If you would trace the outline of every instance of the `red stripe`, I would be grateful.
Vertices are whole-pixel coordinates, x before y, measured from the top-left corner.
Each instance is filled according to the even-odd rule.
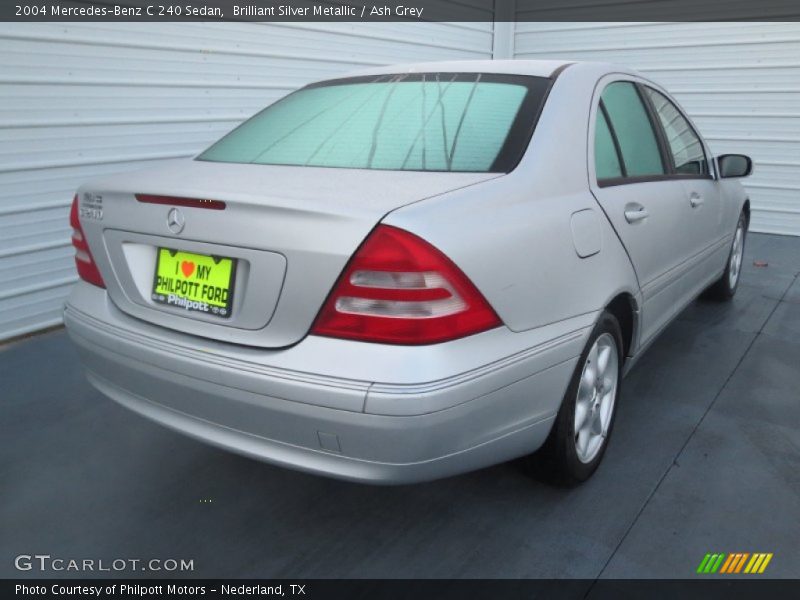
[[[177,206],[198,208],[214,210],[223,210],[227,207],[225,202],[216,200],[200,199],[177,197],[157,195],[141,194],[136,194],[136,199],[140,202],[153,204]]]

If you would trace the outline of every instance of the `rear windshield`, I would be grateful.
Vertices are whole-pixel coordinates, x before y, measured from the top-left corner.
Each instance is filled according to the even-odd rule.
[[[476,73],[426,73],[362,77],[324,82],[303,88],[285,97],[245,122],[201,154],[197,160],[221,162],[390,170],[475,172],[508,172],[517,165],[529,141],[550,83],[548,78]]]

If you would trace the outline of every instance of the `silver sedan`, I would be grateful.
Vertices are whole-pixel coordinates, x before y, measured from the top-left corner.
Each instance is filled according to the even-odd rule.
[[[447,476],[530,454],[554,479],[573,484],[587,479],[600,463],[612,431],[623,376],[670,321],[701,292],[727,301],[736,293],[750,211],[749,200],[737,179],[750,173],[753,163],[744,155],[713,156],[694,125],[666,90],[632,70],[604,64],[551,61],[474,61],[385,67],[308,85],[256,114],[196,157],[89,182],[75,196],[71,216],[79,277],[63,316],[93,385],[108,397],[146,417],[206,442],[275,464],[339,478],[380,483],[414,482]]]

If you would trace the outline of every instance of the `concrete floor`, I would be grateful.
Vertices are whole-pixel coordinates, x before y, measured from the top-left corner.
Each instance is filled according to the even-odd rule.
[[[195,577],[576,577],[690,577],[706,552],[774,552],[767,576],[800,578],[800,238],[750,235],[742,284],[733,303],[694,302],[666,331],[627,378],[614,435],[604,463],[590,482],[574,490],[554,489],[532,479],[513,463],[429,484],[384,488],[345,483],[280,469],[214,449],[157,426],[103,398],[86,383],[72,347],[61,330],[0,348],[0,577],[23,576],[13,568],[13,557],[22,553],[42,553],[69,558],[194,558]],[[753,259],[769,261],[766,269],[753,267]]]

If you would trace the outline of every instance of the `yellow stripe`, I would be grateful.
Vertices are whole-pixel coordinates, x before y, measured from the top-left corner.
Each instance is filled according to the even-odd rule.
[[[758,557],[756,561],[751,570],[751,573],[757,573],[760,566],[766,555],[767,554],[760,553],[756,555]]]
[[[733,561],[734,557],[735,559],[735,554],[729,554],[728,557],[719,572],[722,573],[726,573],[729,566]]]
[[[733,572],[738,573],[740,572],[746,560],[749,556],[749,553],[744,553],[741,558],[741,559]]]
[[[770,553],[766,555],[765,559],[761,565],[759,570],[758,573],[763,573],[773,556],[773,553]]]
[[[751,570],[754,565],[754,564],[760,555],[758,553],[754,553],[751,558],[744,571],[746,573],[751,573]]]

